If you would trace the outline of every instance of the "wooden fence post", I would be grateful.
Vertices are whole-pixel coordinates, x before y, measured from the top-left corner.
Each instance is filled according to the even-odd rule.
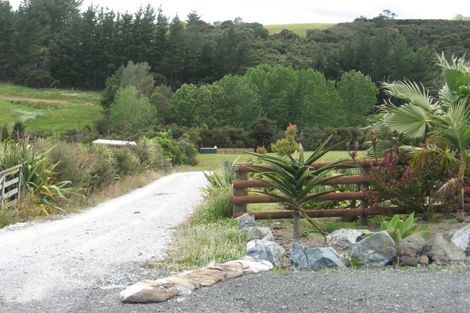
[[[233,204],[233,215],[235,216],[241,214],[243,214],[247,212],[247,204]],[[235,181],[243,180],[247,180],[248,176],[247,172],[243,171],[240,171],[240,167],[239,165],[235,165]],[[233,191],[233,195],[236,196],[240,196],[247,195],[248,193],[247,189],[240,189],[234,188]]]

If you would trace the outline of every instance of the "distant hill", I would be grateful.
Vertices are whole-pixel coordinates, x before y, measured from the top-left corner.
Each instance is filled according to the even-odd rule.
[[[322,30],[325,29],[335,26],[337,24],[329,23],[305,23],[303,24],[280,24],[266,25],[262,25],[268,30],[270,34],[274,34],[279,33],[283,30],[285,29],[293,32],[297,34],[302,37],[306,37],[307,30],[312,29]]]

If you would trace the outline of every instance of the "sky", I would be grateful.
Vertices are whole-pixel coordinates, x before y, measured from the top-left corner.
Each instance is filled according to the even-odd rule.
[[[142,5],[144,6],[149,3],[156,8],[161,6],[165,15],[172,17],[177,14],[183,19],[192,10],[196,11],[205,21],[210,22],[229,20],[240,17],[246,22],[257,22],[265,24],[316,23],[334,23],[351,21],[360,16],[371,18],[376,16],[383,11],[387,9],[397,14],[397,18],[436,19],[449,19],[458,14],[470,17],[470,0],[448,0],[444,1],[428,0],[396,0],[392,1],[376,0],[244,0],[237,1],[233,0],[136,0],[131,1],[125,0],[83,0],[83,9],[91,4],[106,7],[113,10],[134,12]],[[21,0],[9,0],[15,8]]]

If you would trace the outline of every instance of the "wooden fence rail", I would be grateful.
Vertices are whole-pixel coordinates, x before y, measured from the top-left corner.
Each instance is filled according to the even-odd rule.
[[[22,166],[19,165],[0,172],[0,208],[9,208],[15,205],[19,202],[20,198],[22,173],[21,170]]]
[[[315,210],[308,210],[303,213],[311,217],[331,217],[360,216],[362,225],[367,223],[367,216],[376,215],[390,215],[398,213],[403,213],[401,209],[395,207],[383,208],[373,208],[369,206],[368,199],[370,179],[368,173],[372,166],[380,166],[382,159],[377,160],[344,161],[334,166],[337,168],[361,168],[362,175],[356,175],[342,176],[325,182],[325,185],[356,185],[355,191],[333,192],[323,195],[318,199],[322,200],[339,201],[350,200],[354,207],[348,208],[338,208]],[[233,185],[233,215],[236,217],[248,212],[247,204],[264,203],[276,203],[281,202],[279,199],[271,196],[258,194],[249,194],[250,188],[263,188],[271,186],[268,182],[257,180],[249,177],[249,173],[255,173],[259,171],[248,164],[238,164],[235,168],[235,179]],[[293,216],[293,212],[289,211],[273,211],[269,212],[249,212],[258,219],[276,219],[289,218]],[[470,187],[466,187],[466,194],[464,206],[465,210],[470,210]],[[332,164],[328,162],[317,162],[312,165],[312,168],[318,168]],[[355,201],[360,201],[359,207],[355,206]]]

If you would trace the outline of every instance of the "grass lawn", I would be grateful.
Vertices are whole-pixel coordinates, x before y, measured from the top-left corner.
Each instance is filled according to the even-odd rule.
[[[217,170],[222,168],[225,161],[232,162],[238,158],[240,162],[246,162],[253,158],[247,154],[200,154],[197,156],[198,164],[195,166],[188,169],[191,170]],[[335,161],[341,158],[350,160],[350,158],[347,151],[330,151],[321,159],[327,161]],[[365,156],[365,152],[360,152],[359,157]],[[306,152],[306,156],[308,156],[312,153]]]
[[[65,102],[94,105],[99,104],[101,93],[93,91],[84,91],[69,89],[43,88],[32,88],[5,83],[0,83],[0,97],[17,97],[34,99],[45,100],[61,100]]]
[[[81,130],[88,126],[93,127],[94,123],[101,117],[103,110],[99,103],[100,94],[96,92],[88,92],[60,89],[36,89],[6,84],[0,84],[0,126],[5,125],[11,125],[18,121],[24,122],[27,131],[56,134],[60,134],[69,129],[74,129]]]
[[[268,30],[271,35],[274,34],[279,33],[283,30],[286,29],[293,32],[302,37],[305,37],[307,33],[307,30],[312,29],[316,29],[321,30],[333,27],[336,24],[330,23],[305,23],[303,24],[284,24],[264,25],[264,27]]]

